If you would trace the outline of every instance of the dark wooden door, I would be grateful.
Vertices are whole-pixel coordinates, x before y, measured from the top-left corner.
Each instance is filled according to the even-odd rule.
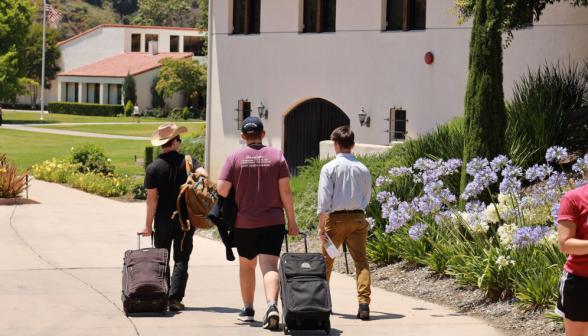
[[[339,108],[335,105],[323,99],[313,99],[300,104],[285,117],[284,154],[292,176],[298,176],[299,171],[298,167],[303,166],[308,158],[319,157],[319,146],[321,141],[329,140],[333,130],[341,126],[350,126],[350,121],[346,114]]]

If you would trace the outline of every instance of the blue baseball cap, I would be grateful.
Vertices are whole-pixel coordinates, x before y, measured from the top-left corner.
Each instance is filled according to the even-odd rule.
[[[241,129],[243,133],[249,133],[247,134],[253,133],[260,132],[264,130],[263,124],[260,118],[256,117],[249,117],[242,121],[242,127]]]

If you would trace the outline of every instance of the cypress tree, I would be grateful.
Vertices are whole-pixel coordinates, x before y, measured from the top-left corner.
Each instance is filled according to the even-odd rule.
[[[500,154],[504,154],[505,149],[506,110],[504,101],[503,80],[503,58],[502,40],[500,28],[501,17],[503,13],[503,0],[479,0],[476,2],[473,26],[471,34],[469,61],[469,73],[464,105],[465,133],[463,165],[461,183],[462,193],[471,178],[467,173],[465,168],[468,162],[477,157],[484,157],[490,160]],[[483,199],[489,198],[487,194]]]
[[[126,106],[128,102],[130,100],[133,106],[137,101],[136,84],[134,77],[130,74],[130,70],[127,76],[126,76],[124,81],[122,85],[122,88],[124,96],[124,105]]]

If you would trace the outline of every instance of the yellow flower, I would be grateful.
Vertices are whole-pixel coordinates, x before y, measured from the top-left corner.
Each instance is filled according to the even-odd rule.
[[[5,173],[8,171],[5,169],[0,170],[4,173]]]
[[[51,170],[51,168],[47,167],[46,166],[46,169],[49,173]]]

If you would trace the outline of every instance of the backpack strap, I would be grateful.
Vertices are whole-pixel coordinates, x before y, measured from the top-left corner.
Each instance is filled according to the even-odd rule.
[[[185,155],[185,159],[186,169],[187,176],[191,176],[190,175],[193,171],[193,161],[191,156],[189,155]]]
[[[184,237],[182,238],[181,245],[181,251],[183,251],[183,242],[186,235],[186,232],[190,230],[191,225],[188,221],[184,222],[182,218],[180,204],[182,195],[186,194],[188,188],[191,186],[187,184],[183,184],[181,188],[177,200],[177,211],[174,212],[171,218],[173,219],[177,213],[178,216],[179,214],[179,219],[181,224],[181,228],[184,232]],[[187,194],[186,197],[187,199]]]

